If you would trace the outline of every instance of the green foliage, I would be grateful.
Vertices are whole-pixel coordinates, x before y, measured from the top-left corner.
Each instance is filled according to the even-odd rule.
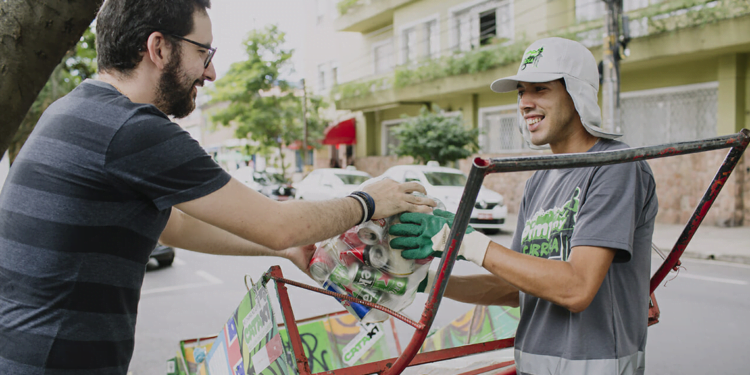
[[[376,91],[391,88],[400,88],[420,83],[457,75],[478,73],[518,61],[522,55],[528,43],[525,38],[509,45],[490,45],[479,49],[457,53],[440,58],[427,60],[420,64],[409,66],[403,66],[396,68],[392,79],[388,76],[362,82],[351,82],[335,86],[331,94],[337,100],[364,96]]]
[[[53,102],[67,94],[80,84],[84,80],[93,76],[96,70],[95,34],[90,25],[72,50],[67,52],[61,61],[55,68],[21,123],[9,146],[8,151],[10,163],[12,163],[43,113]]]
[[[340,15],[344,15],[351,9],[357,6],[360,1],[361,0],[341,0],[336,4],[337,8]]]
[[[519,60],[528,44],[526,40],[520,40],[507,46],[495,45],[464,52],[456,53],[441,58],[428,60],[417,66],[401,66],[395,70],[393,87],[399,88],[447,77],[465,74],[474,74],[505,65]]]
[[[432,111],[423,106],[418,116],[407,120],[394,129],[394,136],[399,142],[396,147],[392,147],[392,151],[399,157],[411,156],[418,162],[423,164],[431,160],[436,160],[442,165],[468,157],[478,150],[478,129],[466,129],[463,123],[462,116],[447,116],[439,107]]]
[[[236,126],[235,137],[239,139],[250,138],[259,143],[259,149],[280,148],[303,138],[304,134],[302,95],[295,95],[294,90],[290,83],[280,78],[280,70],[288,64],[293,52],[292,50],[283,49],[284,35],[274,24],[262,30],[251,31],[244,43],[248,58],[244,61],[233,63],[228,73],[217,81],[212,96],[211,103],[229,102],[228,107],[216,111],[211,117],[212,122],[228,126]],[[319,110],[325,108],[326,104],[321,97],[308,97],[308,140],[321,139],[326,122],[319,116]],[[314,141],[309,143],[317,147]],[[282,159],[282,168],[286,168]]]

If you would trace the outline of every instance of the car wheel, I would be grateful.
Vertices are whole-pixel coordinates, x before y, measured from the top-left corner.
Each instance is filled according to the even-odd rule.
[[[158,260],[157,261],[160,267],[167,267],[172,265],[175,257],[174,254],[170,257],[171,258]]]
[[[499,229],[488,229],[484,228],[486,229],[481,229],[482,232],[487,235],[493,235],[498,234],[502,231]]]

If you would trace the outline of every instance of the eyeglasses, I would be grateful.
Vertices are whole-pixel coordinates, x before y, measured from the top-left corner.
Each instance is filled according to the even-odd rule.
[[[171,36],[176,38],[190,43],[200,47],[208,51],[208,55],[204,63],[204,70],[208,67],[211,62],[212,58],[216,52],[217,48],[188,39],[180,36],[169,33],[163,33]]]

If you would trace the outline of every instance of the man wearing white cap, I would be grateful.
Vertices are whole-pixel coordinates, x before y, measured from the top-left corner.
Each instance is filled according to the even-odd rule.
[[[653,174],[645,161],[608,166],[538,171],[527,181],[518,216],[518,223],[510,249],[490,241],[487,237],[469,227],[459,253],[459,259],[468,259],[490,271],[492,275],[452,276],[445,292],[446,297],[469,303],[520,306],[521,314],[515,342],[515,357],[518,374],[644,374],[649,299],[650,247],[658,205]],[[490,87],[495,92],[518,91],[518,111],[521,130],[526,140],[536,147],[548,145],[554,154],[594,152],[622,149],[629,146],[614,140],[618,135],[602,131],[600,111],[597,101],[598,71],[594,56],[580,43],[560,38],[546,38],[533,43],[525,52],[517,75],[497,80]],[[391,246],[403,249],[403,257],[418,258],[441,254],[453,217],[408,213],[401,216],[402,224],[391,227],[391,234],[402,236],[392,240]]]

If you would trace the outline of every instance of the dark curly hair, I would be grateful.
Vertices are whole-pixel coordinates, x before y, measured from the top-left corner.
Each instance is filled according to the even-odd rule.
[[[193,31],[193,14],[197,11],[206,13],[206,9],[210,9],[210,0],[106,0],[99,11],[96,21],[96,42],[98,71],[109,72],[113,70],[125,75],[129,75],[142,59],[142,55],[149,35],[155,31],[161,31],[180,36],[184,36]],[[179,50],[179,45],[170,40]]]

